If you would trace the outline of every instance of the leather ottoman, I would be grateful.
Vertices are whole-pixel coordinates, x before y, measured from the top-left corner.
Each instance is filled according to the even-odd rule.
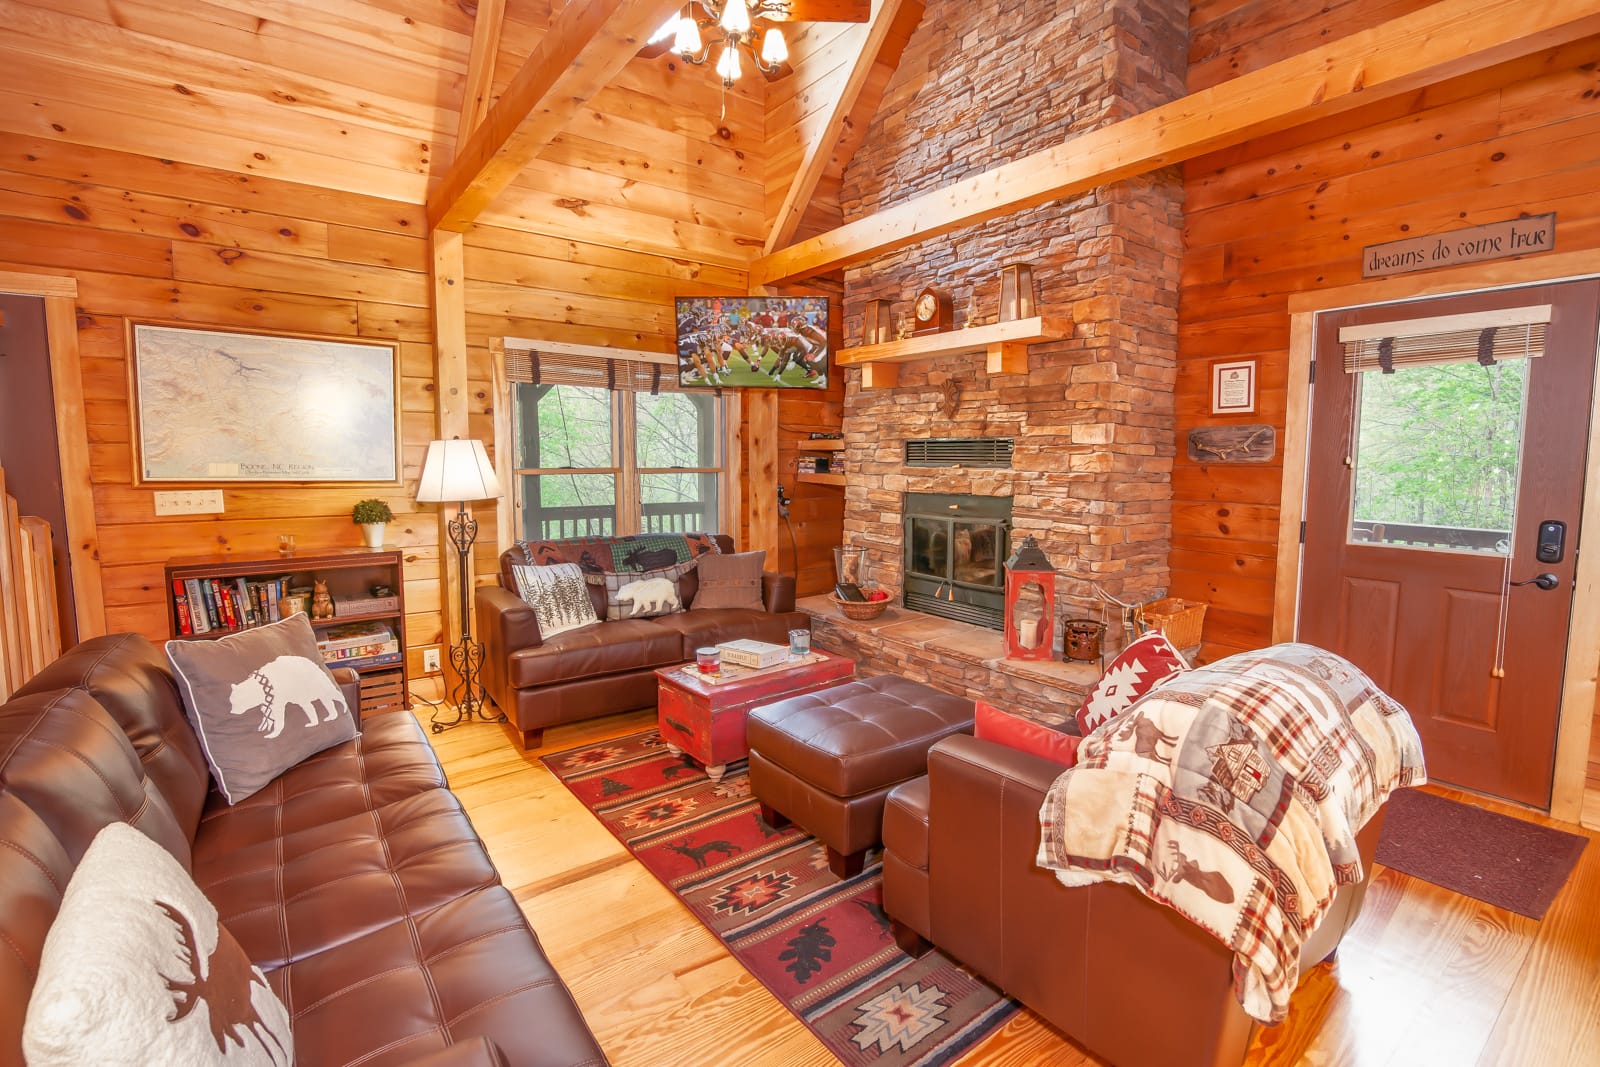
[[[974,702],[898,676],[886,675],[853,682],[780,701],[751,711],[747,723],[750,783],[768,825],[783,826],[791,820],[825,843],[831,870],[841,879],[861,872],[867,849],[880,843],[886,798],[896,785],[925,774],[928,748],[948,735],[973,732]]]

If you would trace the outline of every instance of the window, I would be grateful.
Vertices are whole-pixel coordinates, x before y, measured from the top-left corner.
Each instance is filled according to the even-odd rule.
[[[513,392],[517,525],[523,539],[562,538],[640,532],[720,531],[726,469],[723,456],[724,401],[713,392],[676,391],[667,376],[635,373],[640,365],[626,365],[624,373],[595,359],[578,366],[537,360],[521,376],[513,353],[507,353]]]
[[[1530,307],[1341,328],[1346,371],[1357,376],[1349,461],[1353,468],[1350,541],[1507,555],[1514,522],[1528,365],[1542,354],[1550,307]]]

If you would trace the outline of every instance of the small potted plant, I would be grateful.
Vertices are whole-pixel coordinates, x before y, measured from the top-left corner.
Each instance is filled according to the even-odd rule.
[[[375,498],[368,498],[355,504],[352,513],[352,521],[362,528],[365,547],[376,549],[383,546],[387,523],[394,520],[393,512],[385,501]]]

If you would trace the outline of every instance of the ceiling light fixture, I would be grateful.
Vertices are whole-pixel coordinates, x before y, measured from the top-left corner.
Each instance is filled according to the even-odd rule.
[[[716,50],[715,68],[725,89],[731,88],[742,75],[741,49],[747,51],[759,70],[768,75],[778,72],[788,60],[788,47],[781,30],[775,23],[790,20],[790,0],[694,0],[681,13],[662,25],[650,39],[650,44],[659,44],[669,37],[673,39],[672,50],[686,63],[704,65]],[[759,51],[756,46],[758,36],[761,40]]]

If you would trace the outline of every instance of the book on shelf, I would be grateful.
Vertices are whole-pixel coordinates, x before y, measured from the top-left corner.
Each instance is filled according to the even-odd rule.
[[[340,624],[320,630],[317,641],[320,649],[331,649],[368,644],[395,639],[395,631],[385,623],[377,621],[366,621]]]
[[[348,667],[354,669],[398,665],[402,662],[403,656],[399,651],[374,656],[343,659],[327,664],[331,667]]]
[[[179,633],[183,635],[188,635],[194,632],[188,606],[188,600],[183,581],[179,579],[173,579],[173,597],[174,611]]]
[[[199,580],[191,578],[182,580],[186,593],[194,634],[204,634],[213,629]]]

